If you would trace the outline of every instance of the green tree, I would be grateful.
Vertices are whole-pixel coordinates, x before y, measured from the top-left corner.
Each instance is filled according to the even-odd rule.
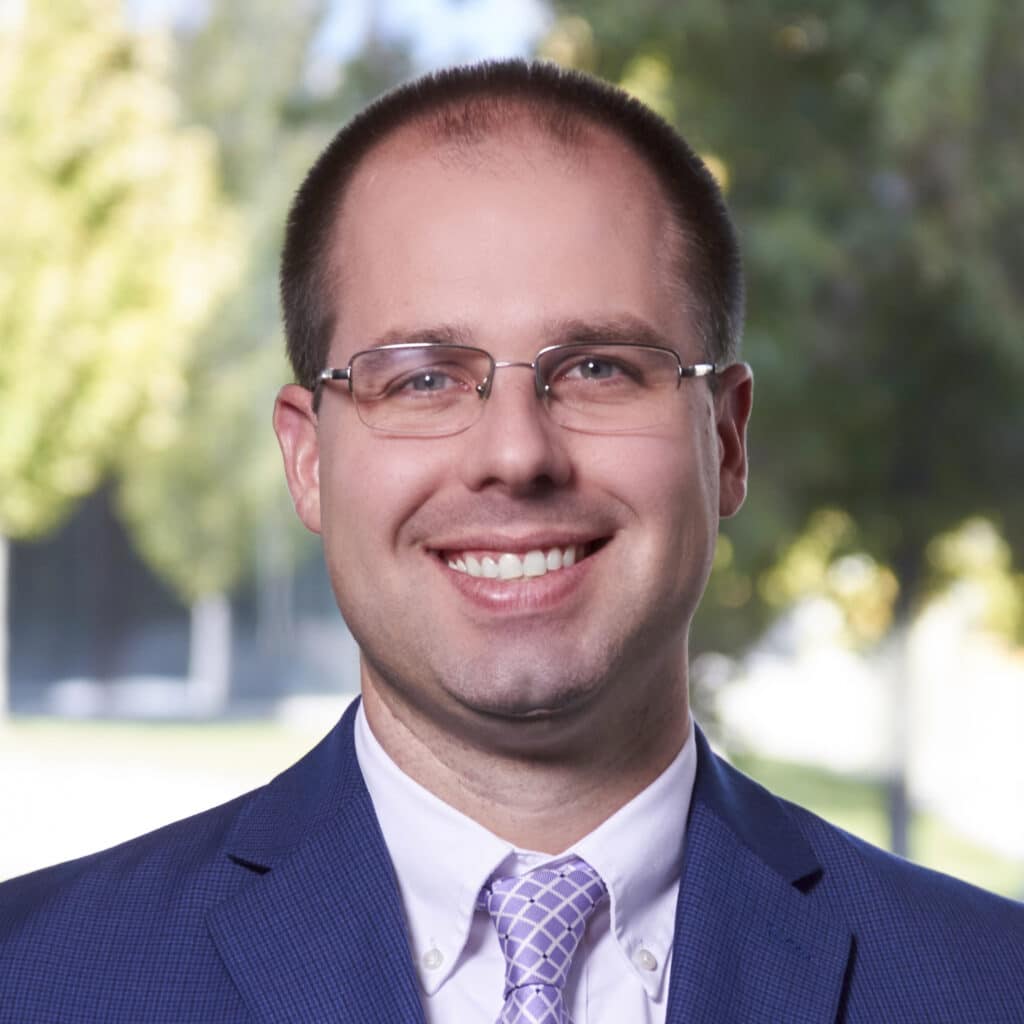
[[[195,333],[237,266],[236,225],[218,197],[214,149],[208,132],[181,125],[179,106],[165,79],[166,51],[158,37],[140,40],[126,32],[118,0],[54,0],[46,4],[15,5],[0,24],[0,84],[5,144],[0,150],[0,223],[0,258],[5,272],[0,277],[0,539],[36,535],[53,528],[79,498],[98,484],[131,438],[157,445],[173,433],[186,390],[184,371]],[[0,643],[0,710],[4,707],[6,655]],[[4,608],[5,571],[0,571],[0,614]]]
[[[1018,555],[1024,548],[1024,478],[1019,471],[1024,425],[1024,346],[1024,267],[1019,248],[1024,229],[1024,48],[1024,3],[928,1],[894,5],[875,0],[757,0],[747,3],[695,0],[676,5],[640,0],[627,7],[610,0],[556,3],[562,15],[547,46],[648,97],[678,125],[721,173],[743,237],[750,283],[746,351],[759,379],[752,441],[752,508],[727,526],[728,543],[695,639],[704,646],[737,647],[775,611],[777,565],[807,529],[819,529],[822,509],[840,507],[849,521],[842,543],[894,572],[899,585],[891,609],[897,631],[907,623],[930,590],[929,543],[974,515],[995,522]]]
[[[288,205],[306,169],[336,130],[367,98],[396,80],[408,67],[401,53],[371,34],[358,58],[346,63],[317,49],[326,4],[314,1],[287,7],[268,1],[223,0],[199,23],[177,37],[176,82],[189,117],[210,130],[216,139],[221,184],[243,217],[246,257],[240,285],[225,297],[200,338],[188,367],[186,395],[175,435],[166,443],[133,445],[123,453],[119,507],[143,557],[188,603],[230,590],[253,573],[283,571],[309,547],[291,511],[269,418],[275,392],[289,378],[276,294],[278,257]]]

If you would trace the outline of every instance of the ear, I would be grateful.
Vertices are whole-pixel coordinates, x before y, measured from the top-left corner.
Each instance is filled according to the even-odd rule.
[[[316,414],[312,408],[313,393],[297,384],[289,384],[281,388],[274,403],[273,424],[282,453],[287,484],[298,516],[306,527],[313,532],[320,533],[319,449]]]
[[[752,406],[753,377],[750,367],[744,363],[737,363],[729,366],[717,376],[717,387],[714,397],[715,414],[719,453],[719,515],[728,518],[738,512],[746,496],[747,469],[746,434]]]

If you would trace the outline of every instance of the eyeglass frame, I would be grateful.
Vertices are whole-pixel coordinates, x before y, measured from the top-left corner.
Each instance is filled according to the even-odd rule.
[[[473,387],[482,403],[490,397],[497,368],[519,367],[533,370],[535,391],[540,400],[551,394],[551,386],[542,379],[539,364],[543,356],[553,351],[582,350],[597,348],[633,348],[666,353],[676,360],[677,367],[676,390],[683,379],[716,376],[722,368],[716,363],[702,363],[684,364],[677,351],[669,347],[655,344],[614,341],[589,342],[585,341],[558,343],[542,347],[531,361],[496,360],[490,352],[479,347],[456,343],[425,341],[391,343],[360,350],[352,355],[346,367],[327,367],[319,372],[313,390],[313,411],[318,414],[323,385],[333,381],[346,381],[358,415],[360,403],[354,394],[352,372],[353,363],[361,356],[387,350],[408,350],[437,348],[456,349],[481,355],[489,361],[491,368],[483,381]],[[454,436],[474,426],[482,412],[481,406],[481,413],[464,427],[442,434],[408,435],[412,436],[435,437]],[[368,429],[388,433],[387,428],[375,427],[368,423],[359,414],[358,419]]]

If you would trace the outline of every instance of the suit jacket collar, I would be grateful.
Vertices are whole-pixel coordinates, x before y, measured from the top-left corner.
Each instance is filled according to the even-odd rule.
[[[816,856],[779,799],[716,757],[698,730],[698,773],[691,807],[677,913],[667,1024],[800,1020],[809,1024],[835,1022],[852,947],[851,931],[814,898],[814,890],[824,871]]]
[[[422,1024],[423,1016],[397,888],[389,856],[355,757],[353,737],[354,703],[327,737],[313,751],[260,792],[227,841],[228,856],[253,876],[233,898],[215,908],[208,917],[210,931],[228,970],[256,1020],[263,1022],[359,1022],[363,1024]]]
[[[238,893],[209,914],[209,928],[229,972],[258,1021],[358,1021],[362,1024],[422,1024],[423,1014],[391,861],[354,755],[354,703],[318,747],[259,793],[230,834],[225,852],[250,878]],[[852,942],[848,927],[829,916],[812,895],[823,868],[780,801],[717,758],[698,729],[698,769],[689,818],[677,913],[667,1023],[798,1020],[814,1024],[835,1021]]]

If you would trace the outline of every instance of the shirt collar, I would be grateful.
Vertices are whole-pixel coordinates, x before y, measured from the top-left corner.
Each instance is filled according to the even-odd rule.
[[[678,755],[654,781],[573,847],[573,851],[598,871],[608,888],[612,929],[620,949],[652,999],[657,997],[669,966],[674,935],[678,884],[682,871],[686,823],[696,772],[696,747],[692,714],[688,736]],[[651,970],[649,955],[653,955],[657,965]]]
[[[429,792],[401,770],[379,744],[371,730],[360,703],[355,724],[355,752],[394,866],[407,922],[416,969],[424,990],[432,995],[450,975],[465,947],[480,890],[498,865],[514,850],[512,846]],[[431,965],[440,954],[440,967]]]
[[[611,926],[620,950],[652,999],[659,995],[670,959],[686,823],[696,770],[696,751],[692,715],[688,737],[677,757],[650,785],[569,850],[555,856],[519,850],[433,795],[403,772],[376,741],[360,703],[355,726],[356,755],[394,866],[419,979],[426,994],[436,993],[457,965],[468,939],[480,889],[493,874],[516,874],[575,855],[583,858],[598,871],[608,888]],[[638,959],[644,951],[655,956],[657,967],[639,966]]]

